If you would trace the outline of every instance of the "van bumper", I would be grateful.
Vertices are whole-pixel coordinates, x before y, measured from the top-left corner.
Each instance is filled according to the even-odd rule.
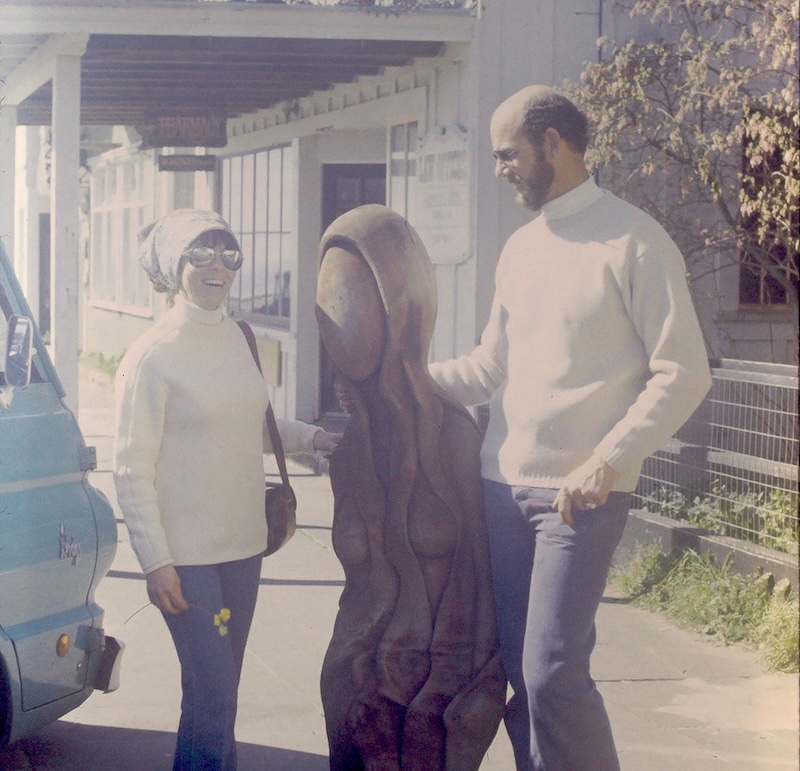
[[[100,663],[94,685],[95,689],[108,693],[117,690],[120,685],[122,658],[125,646],[123,642],[112,636],[105,635]]]

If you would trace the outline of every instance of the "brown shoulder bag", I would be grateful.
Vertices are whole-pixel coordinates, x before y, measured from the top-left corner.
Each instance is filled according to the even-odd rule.
[[[265,417],[273,449],[280,473],[281,483],[265,482],[265,514],[268,530],[268,542],[264,557],[269,556],[284,546],[294,534],[296,529],[296,496],[289,482],[282,442],[277,427],[271,402],[267,406]],[[250,326],[244,321],[236,322],[244,334],[257,367],[262,372],[254,334]]]

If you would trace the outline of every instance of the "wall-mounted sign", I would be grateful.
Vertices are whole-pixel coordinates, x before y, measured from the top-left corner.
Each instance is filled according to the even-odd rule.
[[[457,264],[465,261],[470,255],[469,208],[469,155],[466,132],[456,124],[432,128],[419,142],[417,169],[418,194],[416,216],[414,226],[427,249],[434,264]]]
[[[159,155],[158,162],[159,171],[184,172],[207,171],[215,171],[216,167],[217,157],[213,155],[199,155],[177,154],[175,155]]]
[[[149,116],[145,124],[135,126],[143,140],[142,147],[224,147],[227,143],[225,113],[207,112],[201,114],[186,116]]]

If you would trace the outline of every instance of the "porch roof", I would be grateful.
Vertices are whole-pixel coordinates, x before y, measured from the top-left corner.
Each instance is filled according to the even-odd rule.
[[[382,68],[408,65],[416,57],[437,56],[446,42],[471,40],[474,18],[471,0],[460,0],[456,7],[430,7],[434,0],[395,0],[392,6],[364,2],[320,6],[280,2],[202,2],[198,0],[45,2],[36,0],[0,4],[0,98],[17,107],[17,125],[47,125],[51,123],[53,55],[72,40],[86,44],[81,61],[81,125],[138,125],[155,114],[186,116],[212,109],[230,118],[379,73]]]

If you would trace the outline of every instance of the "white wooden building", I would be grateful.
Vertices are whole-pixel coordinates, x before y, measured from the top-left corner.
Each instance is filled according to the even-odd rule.
[[[41,322],[50,330],[57,365],[72,403],[76,403],[78,353],[117,356],[164,310],[163,297],[154,295],[137,261],[136,230],[167,211],[185,205],[221,210],[239,236],[247,261],[232,292],[231,312],[250,321],[263,341],[275,386],[273,398],[278,414],[314,421],[335,410],[314,316],[318,241],[327,223],[344,210],[365,202],[385,202],[417,227],[435,263],[440,310],[431,355],[438,360],[470,350],[490,310],[495,264],[504,241],[528,216],[514,203],[512,189],[496,181],[488,133],[490,115],[502,99],[529,83],[555,84],[578,76],[585,63],[596,59],[599,34],[613,32],[609,0],[414,0],[340,1],[89,0],[60,2],[19,0],[0,3],[0,174],[0,234]],[[162,146],[164,130],[222,116],[225,146],[146,147],[154,124],[160,122]],[[160,171],[168,155],[202,155],[210,171]]]

